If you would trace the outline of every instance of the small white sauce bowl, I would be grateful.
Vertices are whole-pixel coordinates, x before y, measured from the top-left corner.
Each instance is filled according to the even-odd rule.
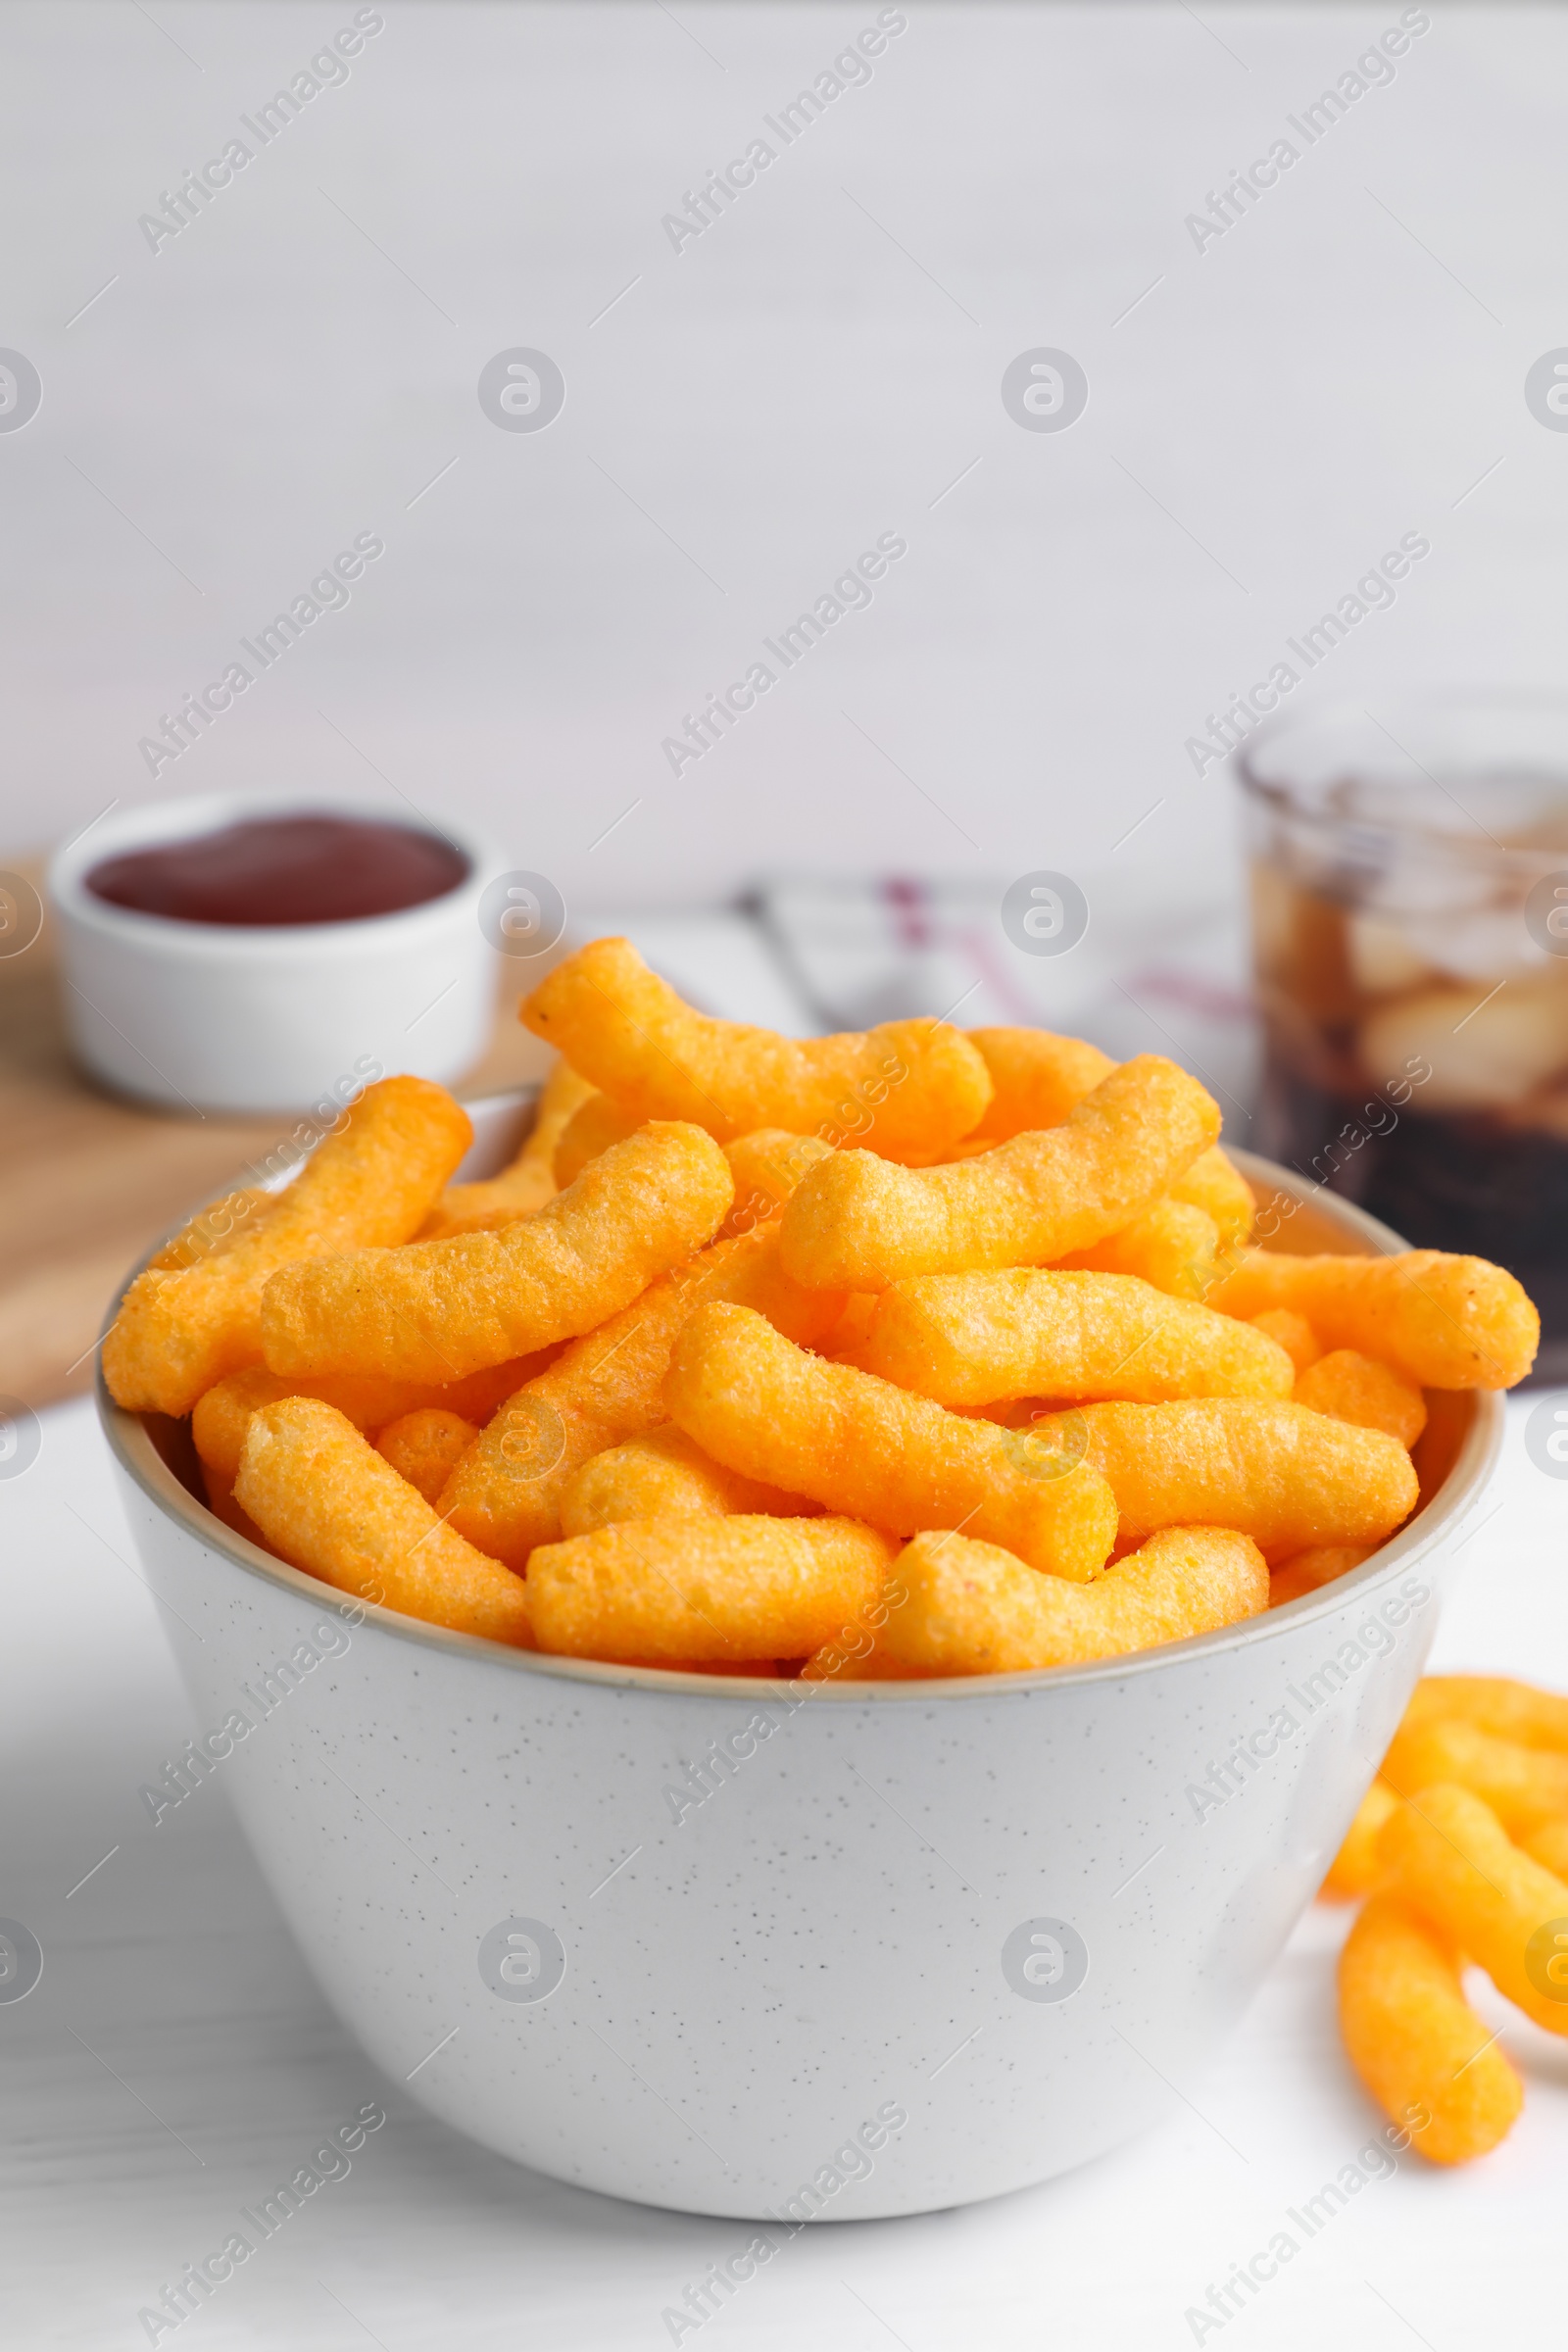
[[[228,1790],[269,1885],[329,2000],[395,2085],[484,2145],[558,2179],[653,2205],[745,2220],[779,2249],[803,2223],[906,2215],[998,2195],[1080,2166],[1174,2112],[1241,2016],[1321,1881],[1420,1673],[1501,1442],[1502,1400],[1489,1394],[1435,1398],[1423,1508],[1359,1571],[1237,1627],[1090,1666],[950,1681],[815,1686],[646,1670],[517,1651],[351,1600],[224,1529],[191,1491],[197,1473],[186,1425],[119,1410],[99,1386],[99,1405],[136,1544],[191,1695],[208,1768]],[[1276,1240],[1295,1250],[1391,1250],[1389,1229],[1265,1161],[1235,1154],[1260,1192],[1292,1202]],[[517,1094],[476,1103],[467,1177],[494,1172],[528,1122]]]
[[[443,896],[398,912],[341,922],[265,927],[190,922],[127,909],[96,897],[85,885],[89,871],[110,857],[206,835],[238,821],[310,813],[387,822],[429,832],[407,808],[337,801],[323,794],[205,796],[156,804],[102,819],[51,860],[47,886],[60,927],[65,1006],[72,1045],[86,1070],[117,1092],[169,1108],[288,1114],[332,1100],[383,1073],[406,1072],[451,1084],[480,1060],[495,1019],[500,959],[479,926],[479,902],[499,863],[486,845],[457,826],[441,832],[468,859],[468,875]]]

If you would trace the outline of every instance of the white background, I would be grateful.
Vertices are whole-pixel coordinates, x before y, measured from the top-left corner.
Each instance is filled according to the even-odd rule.
[[[1560,667],[1567,437],[1541,428],[1522,400],[1528,365],[1568,338],[1559,248],[1568,196],[1568,22],[1549,8],[1434,8],[1432,27],[1235,228],[1199,254],[1183,220],[1400,17],[1400,8],[908,6],[908,29],[705,235],[674,253],[660,220],[876,17],[875,0],[849,6],[399,6],[351,68],[156,256],[136,221],[353,17],[355,6],[79,4],[6,8],[0,199],[8,231],[1,332],[44,376],[40,414],[0,445],[6,693],[0,842],[17,851],[86,823],[107,802],[236,784],[399,793],[487,821],[510,859],[554,875],[572,906],[711,900],[769,870],[1084,871],[1189,905],[1224,886],[1235,853],[1229,785],[1194,775],[1183,742],[1410,529],[1433,553],[1300,691],[1381,702],[1423,679],[1552,683]],[[909,556],[721,745],[672,778],[660,741],[886,529],[907,536]],[[155,785],[136,742],[367,527],[388,543],[344,612],[328,614]],[[1073,352],[1090,376],[1089,410],[1066,433],[1023,432],[1001,406],[1003,368],[1040,344]],[[497,430],[475,398],[483,363],[514,345],[542,347],[565,371],[565,411],[540,434]]]

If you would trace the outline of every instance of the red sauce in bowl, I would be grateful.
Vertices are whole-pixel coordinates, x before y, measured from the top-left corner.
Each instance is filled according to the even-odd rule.
[[[331,814],[301,814],[242,820],[211,833],[164,843],[106,858],[88,871],[84,886],[98,899],[119,906],[178,921],[251,927],[273,927],[343,922],[398,912],[443,897],[468,877],[469,861],[455,846],[433,833],[383,821]]]

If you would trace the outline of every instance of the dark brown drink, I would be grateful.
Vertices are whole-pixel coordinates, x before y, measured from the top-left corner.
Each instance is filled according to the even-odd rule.
[[[1460,698],[1374,717],[1364,710],[1304,712],[1251,737],[1237,761],[1248,798],[1257,984],[1265,1035],[1265,1067],[1254,1148],[1355,1200],[1417,1246],[1484,1255],[1512,1270],[1540,1305],[1544,1330],[1536,1380],[1568,1378],[1568,707],[1546,702]]]

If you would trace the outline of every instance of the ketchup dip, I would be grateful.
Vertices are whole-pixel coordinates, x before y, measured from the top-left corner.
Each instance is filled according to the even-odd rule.
[[[121,907],[180,922],[259,928],[340,923],[399,912],[445,896],[469,877],[469,859],[444,838],[411,826],[334,814],[295,814],[238,821],[212,832],[104,858],[84,875],[84,886],[95,898]]]

